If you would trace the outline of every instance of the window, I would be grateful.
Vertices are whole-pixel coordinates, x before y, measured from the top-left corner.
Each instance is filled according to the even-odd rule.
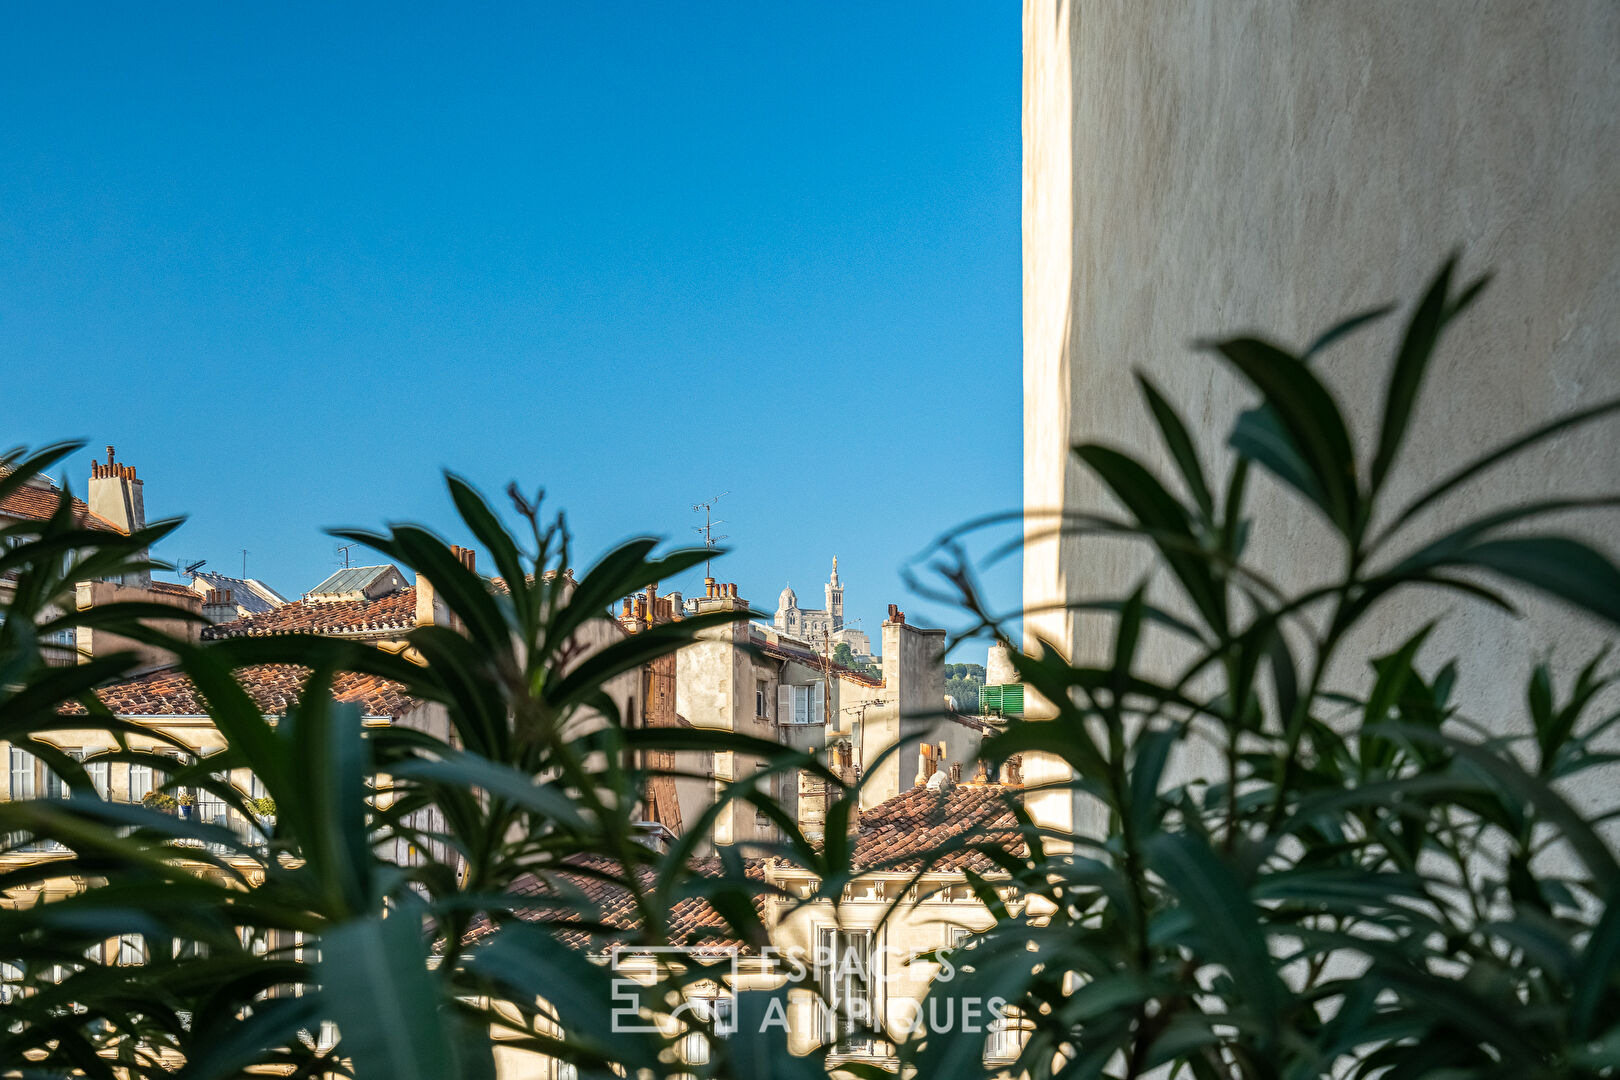
[[[33,755],[13,746],[10,750],[9,773],[10,797],[13,801],[31,799],[36,796],[36,760]]]
[[[110,764],[105,760],[85,762],[84,768],[92,783],[98,796],[104,800],[110,796]],[[107,748],[98,746],[85,748],[84,756],[89,757],[104,752]]]
[[[735,1030],[735,1019],[733,1011],[733,1001],[732,997],[708,998],[692,998],[688,1003],[690,1015],[695,1027],[697,1022],[712,1022],[715,1037],[723,1037]],[[686,1064],[699,1065],[711,1063],[711,1045],[707,1031],[693,1030],[682,1036],[681,1059]]]
[[[127,934],[119,936],[117,964],[121,966],[131,966],[143,964],[146,959],[144,942],[140,934]]]
[[[1019,1052],[1019,1024],[1015,1007],[1005,1005],[1002,1019],[996,1019],[992,1016],[985,1048],[984,1057],[987,1062],[1003,1062],[1015,1059]]]
[[[759,763],[754,766],[754,786],[756,790],[774,800],[776,796],[775,788],[775,776],[766,774],[767,764]],[[772,824],[770,817],[760,808],[756,806],[756,822],[758,826],[763,828],[768,827]]]
[[[176,938],[173,942],[173,956],[177,959],[198,959],[207,958],[210,954],[210,948],[207,942]]]
[[[42,768],[43,794],[45,798],[68,798],[71,794],[71,790],[63,778],[48,768]],[[68,749],[63,751],[70,757],[77,759],[83,755],[77,750]]]
[[[756,717],[763,719],[770,719],[768,704],[768,687],[766,682],[760,680],[756,685]]]
[[[825,682],[819,681],[806,685],[784,685],[778,688],[778,721],[784,724],[809,724],[824,723],[826,718]]]
[[[149,765],[137,764],[130,764],[128,780],[128,798],[130,802],[139,803],[153,790],[153,771]]]
[[[842,1053],[862,1052],[870,1048],[871,1038],[869,1031],[875,1020],[871,990],[872,932],[865,930],[848,931],[833,927],[824,927],[818,932],[816,955],[817,976],[823,997],[822,1020],[822,1041]]]
[[[199,785],[196,789],[196,818],[200,823],[224,825],[228,824],[228,807],[223,798],[215,791]]]

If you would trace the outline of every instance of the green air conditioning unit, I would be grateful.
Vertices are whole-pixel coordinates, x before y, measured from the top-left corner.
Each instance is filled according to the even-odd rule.
[[[979,694],[982,715],[1013,716],[1022,716],[1024,711],[1024,687],[1020,684],[1002,684],[981,686]]]

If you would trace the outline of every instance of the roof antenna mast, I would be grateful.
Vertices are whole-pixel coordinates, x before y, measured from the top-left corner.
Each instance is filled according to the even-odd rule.
[[[703,537],[705,547],[710,552],[710,556],[705,562],[705,577],[712,577],[710,566],[712,559],[712,554],[719,542],[729,538],[725,535],[714,536],[713,528],[726,522],[722,519],[713,519],[712,508],[719,500],[729,494],[728,490],[705,502],[693,504],[692,509],[694,513],[703,512],[705,516],[704,526],[693,526],[694,531]]]
[[[247,557],[250,553],[248,549],[239,549],[242,556],[242,579],[247,580]]]

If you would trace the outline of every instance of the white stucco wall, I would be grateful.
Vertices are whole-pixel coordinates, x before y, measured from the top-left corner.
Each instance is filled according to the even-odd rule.
[[[1392,298],[1410,304],[1451,248],[1463,248],[1465,272],[1496,271],[1487,296],[1449,336],[1435,366],[1389,495],[1398,501],[1519,429],[1620,392],[1620,5],[1604,0],[1417,4],[1396,0],[1344,4],[1029,0],[1024,6],[1025,530],[1033,537],[1043,526],[1035,511],[1108,505],[1069,457],[1070,443],[1098,439],[1162,458],[1130,374],[1144,368],[1178,405],[1212,456],[1248,394],[1216,361],[1187,348],[1192,339],[1255,329],[1300,346],[1339,317]],[[1564,670],[1585,659],[1601,638],[1593,625],[1533,600],[1517,624],[1463,600],[1413,601],[1386,611],[1360,645],[1360,657],[1385,649],[1430,613],[1450,612],[1425,655],[1433,662],[1460,652],[1462,704],[1492,723],[1516,722],[1527,665],[1549,647]],[[1500,503],[1559,490],[1592,491],[1620,476],[1620,434],[1598,427],[1497,472],[1450,502],[1432,520],[1441,526]],[[1124,592],[1141,569],[1140,552],[1110,541],[1033,542],[1025,553],[1025,605]],[[1312,578],[1334,551],[1321,524],[1267,483],[1257,490],[1253,559],[1293,583]],[[1399,318],[1343,344],[1321,361],[1365,446],[1375,426]],[[1101,652],[1097,629],[1058,617],[1030,618],[1025,629],[1083,655]],[[1614,536],[1614,517],[1559,523],[1600,539]]]

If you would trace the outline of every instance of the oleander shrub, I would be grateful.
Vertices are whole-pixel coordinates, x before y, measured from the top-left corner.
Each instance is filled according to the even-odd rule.
[[[756,756],[770,771],[808,769],[839,783],[814,757],[728,733],[635,726],[619,713],[607,685],[738,614],[697,615],[582,648],[581,631],[619,599],[713,557],[704,549],[657,554],[655,540],[638,539],[611,550],[575,581],[567,529],[513,489],[512,529],[474,489],[452,476],[449,485],[464,527],[491,556],[500,580],[479,578],[442,539],[415,525],[346,534],[429,581],[458,624],[419,627],[407,635],[408,654],[304,633],[192,643],[149,629],[152,618],[175,619],[176,608],[134,602],[76,610],[74,582],[152,569],[143,553],[177,521],[125,537],[75,526],[65,489],[55,516],[3,529],[0,641],[0,740],[36,754],[73,795],[0,802],[0,971],[0,1076],[116,1077],[353,1076],[397,1080],[493,1077],[495,1044],[549,1055],[584,1076],[688,1074],[675,1051],[683,1031],[613,1032],[615,975],[554,936],[555,928],[613,930],[580,891],[558,884],[541,909],[513,885],[589,873],[620,887],[640,916],[619,938],[627,947],[673,945],[669,915],[682,899],[707,899],[739,942],[763,939],[755,898],[764,887],[733,857],[716,873],[693,873],[688,856],[711,822],[706,816],[667,852],[646,845],[636,817],[655,751],[716,750]],[[173,758],[188,747],[159,729],[110,715],[93,690],[137,670],[133,650],[69,664],[50,644],[59,632],[89,625],[169,650],[200,693],[227,749],[199,760]],[[440,711],[445,725],[363,727],[357,706],[335,704],[331,681],[340,671],[382,676]],[[162,786],[138,805],[102,799],[80,761],[57,748],[53,732],[100,726],[115,746],[88,759],[150,767]],[[301,665],[310,672],[297,706],[268,720],[235,678],[239,669],[269,663]],[[744,1061],[786,1055],[741,1035],[715,1044],[710,1075],[748,1075]],[[74,449],[65,444],[3,461],[0,498]],[[649,1012],[667,1017],[683,985],[710,972],[672,968],[642,993]],[[237,830],[175,814],[206,791],[258,827]],[[792,825],[751,782],[721,794],[746,800]],[[254,799],[227,779],[249,769],[265,793]],[[63,880],[75,886],[48,902],[15,903]],[[106,951],[111,940],[134,943],[138,961]],[[688,1014],[686,1031],[705,1033],[709,1023]]]
[[[1620,623],[1620,573],[1606,554],[1545,524],[1550,515],[1617,505],[1614,498],[1549,495],[1437,530],[1427,513],[1461,486],[1546,440],[1614,414],[1620,402],[1602,402],[1509,440],[1406,501],[1389,495],[1428,365],[1448,325],[1479,295],[1483,280],[1456,288],[1449,262],[1410,312],[1391,363],[1380,425],[1362,444],[1314,366],[1321,352],[1387,312],[1370,312],[1337,325],[1301,354],[1253,336],[1214,341],[1206,351],[1250,383],[1259,400],[1230,426],[1228,463],[1217,477],[1173,404],[1144,376],[1139,388],[1174,476],[1114,447],[1083,443],[1073,451],[1117,503],[1117,513],[1077,514],[1054,526],[1089,543],[1136,542],[1153,552],[1152,572],[1129,594],[1077,601],[1075,612],[1112,628],[1101,663],[1070,663],[1051,649],[1017,657],[1019,675],[1050,705],[1047,716],[1014,722],[983,751],[992,761],[1037,752],[1060,758],[1074,777],[1067,790],[1105,826],[1078,831],[1027,830],[1038,849],[1031,860],[1005,859],[1006,880],[982,885],[1000,918],[960,954],[958,977],[935,993],[1011,1000],[1024,1043],[1014,1070],[1034,1077],[1357,1078],[1610,1076],[1620,1067],[1620,875],[1614,841],[1614,667],[1606,654],[1536,664],[1522,695],[1471,715],[1458,707],[1458,665],[1426,648],[1433,624],[1410,625],[1404,642],[1384,655],[1354,656],[1346,642],[1372,611],[1398,620],[1413,590],[1443,590],[1511,612],[1516,592],[1542,593],[1611,634]],[[1250,554],[1249,537],[1277,523],[1250,514],[1244,496],[1257,469],[1328,524],[1339,549],[1300,592],[1284,591]],[[977,1073],[985,1036],[955,1032],[910,1045],[907,1056],[922,1077]],[[948,538],[937,593],[960,600],[983,627],[1001,627],[980,600],[971,567]],[[1168,671],[1142,662],[1145,636],[1178,642],[1185,662]]]

